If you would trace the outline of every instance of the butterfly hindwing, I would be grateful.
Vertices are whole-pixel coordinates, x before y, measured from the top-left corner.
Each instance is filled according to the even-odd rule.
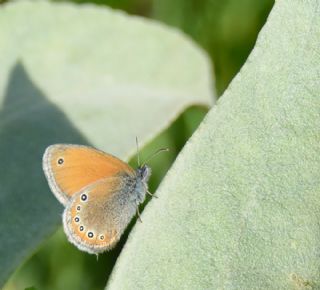
[[[66,144],[55,144],[57,145],[52,145],[47,148],[43,157],[43,168],[51,189],[59,201],[66,206],[68,202],[74,194],[80,191],[87,186],[96,182],[99,180],[116,176],[121,173],[124,173],[130,176],[134,176],[135,172],[131,167],[119,159],[111,155],[87,146]]]
[[[87,252],[97,254],[113,247],[120,238],[127,225],[136,211],[137,206],[130,193],[134,190],[135,184],[135,177],[128,175],[121,174],[121,176],[117,177],[106,178],[88,186],[74,195],[66,207],[64,212],[63,219],[64,229],[68,237],[69,241],[76,245],[80,249]]]

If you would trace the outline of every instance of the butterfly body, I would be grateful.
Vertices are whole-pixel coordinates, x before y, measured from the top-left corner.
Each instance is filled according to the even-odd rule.
[[[130,221],[137,211],[138,205],[144,201],[147,190],[147,183],[151,173],[150,167],[144,165],[135,170],[125,163],[113,156],[87,146],[58,144],[49,146],[46,150],[43,159],[43,168],[51,189],[58,199],[65,207],[63,215],[63,226],[69,241],[80,249],[89,253],[97,254],[112,248],[117,242]]]

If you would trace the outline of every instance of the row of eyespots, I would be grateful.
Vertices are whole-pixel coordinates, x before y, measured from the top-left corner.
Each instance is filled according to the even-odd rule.
[[[90,231],[88,232],[87,233],[88,238],[92,238],[94,237],[94,233]],[[78,223],[80,222],[80,217],[76,216],[74,219],[75,222]],[[80,225],[79,227],[79,231],[81,232],[84,231],[84,226]],[[99,235],[99,239],[102,240],[106,239],[105,238],[104,235]]]
[[[82,194],[80,198],[81,200],[81,201],[85,202],[89,199],[88,198],[87,194]],[[94,237],[94,233],[90,231],[88,231],[87,234],[88,238],[92,239]],[[76,215],[75,219],[74,219],[76,223],[80,222],[80,218],[77,216]],[[106,239],[105,238],[104,235],[99,235],[99,239],[102,240]],[[78,212],[79,211],[81,210],[81,206],[79,205],[78,204],[76,208]],[[84,227],[81,225],[79,228],[79,229],[81,232],[84,231]]]

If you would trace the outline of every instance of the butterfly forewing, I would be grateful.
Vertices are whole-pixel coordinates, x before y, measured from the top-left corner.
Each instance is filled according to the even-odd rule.
[[[119,174],[123,173],[129,176],[134,176],[135,172],[131,167],[119,159],[111,155],[87,146],[63,144],[57,144],[48,147],[43,158],[43,168],[51,189],[58,199],[65,206],[72,196],[87,186],[105,178],[117,176]]]

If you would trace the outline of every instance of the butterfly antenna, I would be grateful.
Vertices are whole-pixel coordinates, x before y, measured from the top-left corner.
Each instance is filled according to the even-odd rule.
[[[138,137],[136,135],[136,141],[137,155],[137,159],[138,167],[140,167],[140,153],[138,141]]]
[[[157,155],[162,152],[168,152],[169,150],[169,148],[161,148],[155,152],[148,157],[143,163],[142,166],[143,166],[149,161]]]

